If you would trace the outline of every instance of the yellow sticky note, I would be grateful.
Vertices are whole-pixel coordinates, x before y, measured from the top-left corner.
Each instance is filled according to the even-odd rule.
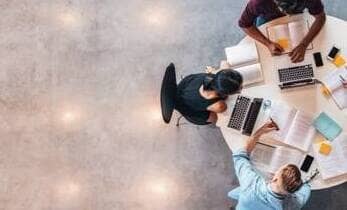
[[[332,149],[331,145],[326,143],[321,143],[320,147],[319,152],[324,155],[329,155]]]
[[[322,85],[320,91],[321,89],[322,94],[327,97],[330,96],[330,92],[328,88],[326,86]]]
[[[288,49],[289,47],[289,40],[286,38],[281,38],[277,40],[277,43],[284,49]]]
[[[343,66],[346,62],[346,61],[342,55],[337,55],[333,61],[334,64],[338,67],[339,67]]]

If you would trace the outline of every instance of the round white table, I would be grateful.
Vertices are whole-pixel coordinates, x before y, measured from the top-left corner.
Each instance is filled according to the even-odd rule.
[[[244,89],[241,93],[254,97],[269,98],[273,100],[280,100],[285,102],[289,105],[309,113],[318,114],[323,111],[325,112],[338,122],[343,128],[345,133],[347,130],[347,109],[341,111],[332,99],[325,96],[321,93],[320,85],[310,86],[299,88],[295,88],[292,90],[280,90],[278,86],[278,81],[277,70],[274,65],[273,58],[267,48],[260,43],[256,43],[261,64],[264,76],[264,82],[252,87]],[[346,37],[347,29],[347,22],[327,15],[327,20],[323,28],[313,42],[313,50],[309,50],[305,53],[307,58],[312,58],[316,78],[320,79],[333,70],[337,68],[330,62],[325,57],[334,44],[340,48],[342,53],[347,54],[347,41]],[[232,151],[243,147],[248,137],[233,132],[227,126],[227,120],[229,120],[231,111],[229,110],[225,113],[219,115],[219,119],[217,123],[221,130],[225,140]],[[338,185],[347,181],[347,175],[327,180],[323,180],[319,174],[311,183],[313,189],[323,189]],[[314,18],[307,14],[289,17],[283,17],[270,22],[260,27],[260,29],[265,35],[267,26],[289,22],[304,18],[312,23]],[[323,58],[324,66],[316,68],[313,61],[313,53],[321,52]],[[308,173],[303,175],[304,177],[311,173],[314,169],[318,168],[316,161],[314,161]],[[247,36],[238,44],[255,41]],[[312,148],[309,154],[313,155]]]

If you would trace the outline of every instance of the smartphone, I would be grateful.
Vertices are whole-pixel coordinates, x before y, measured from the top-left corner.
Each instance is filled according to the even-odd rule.
[[[328,60],[333,61],[338,53],[339,53],[340,49],[336,48],[338,47],[333,46],[333,47],[330,51],[327,57]]]
[[[311,165],[314,159],[312,156],[308,155],[305,157],[305,159],[300,169],[305,172],[308,172]]]
[[[322,56],[320,52],[317,52],[313,54],[316,67],[320,67],[324,65],[323,63]]]

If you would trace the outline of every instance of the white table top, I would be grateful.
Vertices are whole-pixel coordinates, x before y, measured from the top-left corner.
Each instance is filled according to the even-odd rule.
[[[334,119],[347,131],[347,109],[341,111],[332,99],[326,97],[321,93],[319,85],[296,88],[292,90],[280,90],[278,86],[277,71],[273,62],[273,58],[267,48],[260,43],[256,43],[264,76],[264,82],[252,87],[246,88],[241,93],[247,95],[254,97],[258,97],[269,98],[273,100],[280,100],[285,102],[289,105],[309,113],[318,114],[323,111],[329,115]],[[313,42],[314,49],[307,51],[306,58],[311,59],[314,67],[315,67],[312,54],[316,52],[321,52],[323,58],[324,66],[315,69],[315,76],[318,79],[320,79],[330,72],[337,68],[325,58],[333,44],[337,45],[341,50],[342,54],[347,55],[347,39],[345,38],[347,31],[347,25],[346,21],[338,19],[334,17],[328,16],[325,26]],[[248,137],[237,134],[227,127],[227,120],[229,120],[231,111],[229,109],[226,113],[218,115],[220,121],[216,123],[220,126],[223,135],[230,149],[235,150],[242,147],[245,143]],[[338,185],[347,181],[347,175],[342,176],[328,180],[323,180],[319,174],[311,184],[313,189],[323,189]],[[312,23],[313,18],[307,14],[280,18],[264,25],[260,29],[264,34],[267,26],[282,23],[293,21],[297,19],[305,18]],[[250,37],[246,36],[239,44],[254,41]],[[317,163],[314,161],[309,171],[318,168]],[[310,154],[314,153],[311,148]],[[303,174],[304,177],[308,174]]]

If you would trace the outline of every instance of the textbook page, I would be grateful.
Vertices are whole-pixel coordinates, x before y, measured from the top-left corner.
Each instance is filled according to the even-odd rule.
[[[257,166],[257,168],[258,168],[264,172],[268,172],[269,170],[270,165],[269,164],[271,161],[276,148],[276,147],[260,143],[257,143],[255,147],[250,156],[250,159],[253,161],[251,162]]]
[[[227,56],[227,62],[234,68],[246,65],[250,65],[253,64],[258,63],[258,54],[255,42],[249,42],[251,43],[247,43],[238,45],[231,47],[225,48],[226,58]]]
[[[291,38],[289,28],[287,24],[280,24],[282,25],[278,25],[272,26],[267,28],[268,30],[269,39],[273,42],[277,43],[284,49],[284,53],[287,53],[291,51],[292,49]]]
[[[313,117],[310,115],[301,111],[297,111],[292,124],[290,128],[287,136],[285,140],[285,143],[292,146],[296,147],[304,151],[308,151],[308,150],[311,145],[316,133],[315,129],[312,125],[313,121]]]
[[[270,115],[270,116],[278,126],[279,127],[279,131],[275,131],[270,133],[270,137],[278,141],[280,141],[284,142],[287,136],[293,120],[297,111],[297,110],[293,108],[282,102],[274,101],[273,101],[271,106]]]
[[[332,148],[332,149],[329,155],[324,155],[320,153],[319,152],[320,144],[315,144],[313,148],[314,148],[314,156],[317,161],[321,174],[323,179],[327,179],[331,178],[345,174],[347,174],[347,163],[346,165],[347,159],[347,133],[343,133],[333,141],[331,142]]]
[[[300,168],[300,165],[304,158],[305,154],[295,149],[290,148],[282,146],[278,146],[275,151],[273,155],[272,159],[270,163],[270,172],[273,173],[275,172],[281,167],[288,164],[293,164]]]
[[[263,76],[261,67],[260,63],[255,64],[234,69],[237,71],[242,75],[243,79],[243,84],[246,85],[247,85],[263,81]]]
[[[299,45],[302,40],[306,35],[308,32],[308,22],[304,20],[300,20],[302,21],[297,21],[288,23],[288,27],[290,36],[291,44],[292,48],[294,48]]]

